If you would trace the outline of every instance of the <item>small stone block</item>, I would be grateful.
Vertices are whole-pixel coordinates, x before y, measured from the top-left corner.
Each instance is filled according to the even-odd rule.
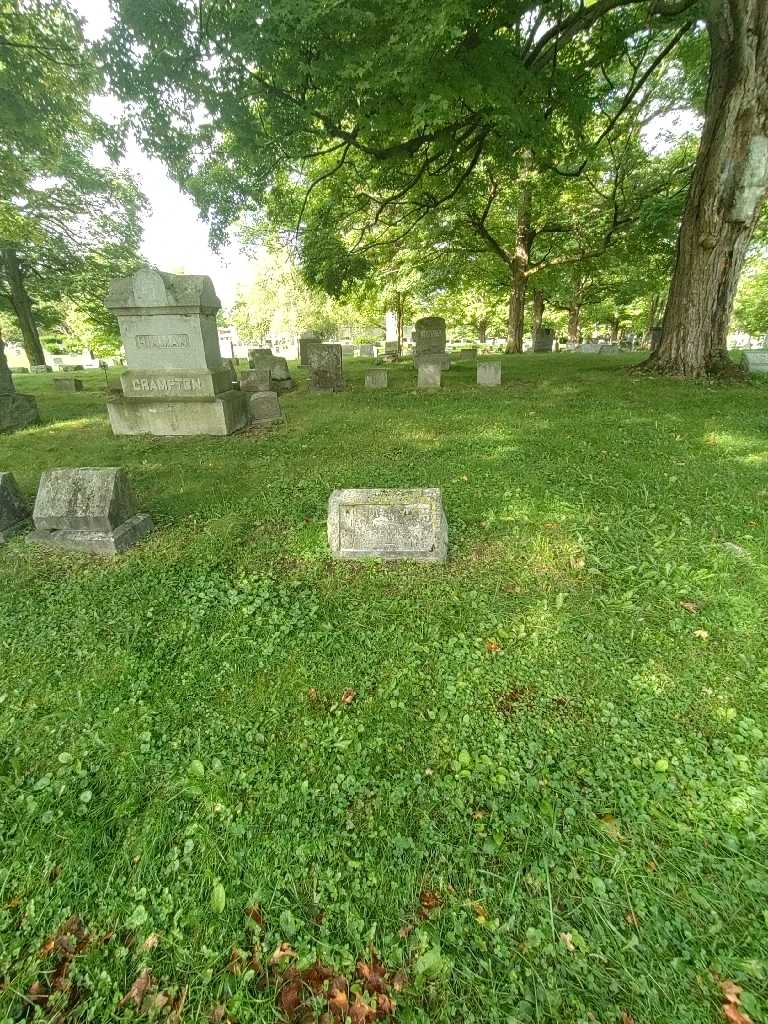
[[[486,362],[477,364],[477,384],[481,386],[493,387],[501,385],[502,366],[500,362]]]
[[[9,432],[40,423],[40,418],[38,409],[35,399],[31,396],[15,392],[0,395],[0,433]]]
[[[246,370],[242,372],[240,379],[240,387],[242,391],[255,393],[260,392],[271,392],[272,376],[270,368],[258,367],[260,368]]]
[[[249,411],[251,423],[256,426],[265,425],[283,421],[284,417],[276,394],[272,391],[252,393],[249,397]]]
[[[441,491],[436,488],[419,489],[347,489],[334,491],[329,498],[327,529],[331,554],[335,559],[356,560],[372,558],[429,562],[444,562],[447,557],[447,523],[443,509]]]
[[[41,478],[33,512],[35,530],[27,536],[27,542],[110,555],[126,550],[153,528],[150,516],[136,513],[133,495],[125,472],[118,467],[100,468],[55,469],[44,472]]]
[[[79,392],[83,390],[83,383],[81,379],[77,378],[56,378],[54,381],[54,389],[65,392]]]
[[[38,364],[29,366],[29,372],[32,374],[36,374],[47,373],[52,372],[52,368],[44,364]]]
[[[768,350],[764,349],[762,350],[745,350],[743,354],[743,360],[746,371],[751,374],[768,374]]]
[[[369,389],[385,389],[388,385],[388,371],[385,369],[374,369],[366,372],[365,379],[365,387]]]
[[[12,473],[6,472],[0,472],[0,545],[17,533],[31,525],[30,510],[19,491]]]
[[[433,389],[441,387],[441,378],[442,368],[440,362],[423,362],[418,366],[417,387],[421,389]]]

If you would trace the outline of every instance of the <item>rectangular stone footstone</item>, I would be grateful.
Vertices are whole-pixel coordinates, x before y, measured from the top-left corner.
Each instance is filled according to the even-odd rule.
[[[13,536],[31,525],[31,520],[29,508],[19,492],[13,474],[3,471],[0,475],[0,544],[4,543]]]
[[[270,392],[272,389],[272,379],[271,368],[260,367],[243,371],[240,378],[240,387],[242,391],[250,392],[254,393],[259,392]]]
[[[748,373],[753,374],[768,374],[768,350],[744,350],[743,357],[744,366]]]
[[[329,545],[333,558],[345,560],[375,559],[444,562],[447,557],[447,523],[443,509],[441,491],[436,488],[418,489],[345,489],[333,491],[329,499],[327,527]]]
[[[103,468],[50,469],[42,474],[33,512],[35,530],[26,537],[28,543],[105,555],[115,555],[131,547],[154,528],[150,515],[136,513],[133,494],[126,474],[120,467]]]
[[[81,379],[77,378],[55,378],[53,383],[56,390],[64,392],[81,392],[83,389],[83,383]]]
[[[266,392],[255,392],[249,395],[249,412],[252,425],[256,426],[267,425],[278,422],[282,422],[284,418],[277,395],[270,390]]]
[[[477,384],[481,386],[493,387],[500,386],[502,369],[500,362],[487,362],[477,364]]]
[[[442,367],[440,362],[432,361],[424,361],[418,366],[417,377],[417,387],[420,389],[436,389],[441,387],[441,379]]]
[[[374,369],[366,372],[365,379],[365,387],[368,389],[386,389],[388,385],[388,371],[384,369]]]

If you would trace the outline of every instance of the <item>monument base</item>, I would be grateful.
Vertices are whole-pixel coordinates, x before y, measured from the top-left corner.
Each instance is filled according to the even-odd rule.
[[[26,530],[32,526],[32,522],[31,518],[25,518],[0,530],[0,544],[3,544],[16,535]]]
[[[210,400],[173,400],[129,399],[118,396],[109,399],[107,406],[112,431],[116,435],[130,435],[149,434],[160,436],[228,435],[244,428],[249,425],[248,397],[246,393],[234,389],[222,393]]]
[[[139,540],[153,529],[153,523],[151,517],[145,514],[136,514],[110,532],[100,532],[70,529],[46,530],[36,529],[27,535],[26,542],[67,550],[82,551],[95,554],[114,555],[133,547]]]
[[[33,397],[14,392],[14,393],[0,395],[0,433],[12,431],[40,423],[40,418],[36,402]]]
[[[451,361],[450,356],[446,353],[421,353],[423,354],[414,355],[413,360],[414,366],[418,369],[423,365],[428,363],[433,364],[438,361],[442,370],[447,372],[451,367]]]

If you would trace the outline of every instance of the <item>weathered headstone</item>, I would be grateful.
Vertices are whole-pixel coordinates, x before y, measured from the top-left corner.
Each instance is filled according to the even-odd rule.
[[[54,388],[59,391],[68,392],[79,392],[83,390],[83,383],[80,378],[72,377],[67,377],[63,378],[59,377],[59,378],[54,379]]]
[[[309,351],[310,383],[312,391],[341,391],[344,387],[344,383],[342,371],[342,353],[340,344],[329,344],[312,347]]]
[[[603,343],[599,347],[599,354],[606,355],[619,355],[623,353],[619,345]]]
[[[0,543],[4,543],[12,536],[31,525],[31,520],[29,508],[19,492],[13,474],[6,472],[0,472]]]
[[[279,402],[277,394],[270,390],[265,392],[256,392],[249,395],[249,410],[251,422],[254,426],[268,425],[277,422],[281,422],[284,418]]]
[[[0,339],[0,433],[13,431],[21,428],[39,423],[40,419],[36,402],[33,397],[17,393],[15,387],[7,361],[3,344]]]
[[[589,342],[581,344],[576,351],[583,354],[597,354],[600,352],[601,344]]]
[[[763,350],[745,350],[743,354],[743,361],[746,371],[751,374],[768,374],[768,349]]]
[[[493,362],[482,362],[477,364],[477,384],[482,386],[495,387],[501,384],[502,367],[500,362],[495,361]]]
[[[417,376],[417,387],[421,389],[433,389],[441,387],[441,380],[442,366],[439,357],[423,357],[423,361],[418,365]]]
[[[372,344],[361,344],[359,347],[361,357],[370,358],[376,358],[378,354],[378,347]]]
[[[333,558],[352,560],[372,558],[444,562],[447,556],[447,523],[443,509],[441,491],[436,488],[419,489],[347,489],[334,491],[329,498],[327,529],[330,548]]]
[[[272,376],[270,368],[262,367],[243,371],[240,378],[240,387],[242,391],[255,393],[256,392],[271,392],[272,388]]]
[[[554,348],[554,332],[551,328],[538,327],[534,334],[533,341],[533,352],[552,352]]]
[[[392,361],[396,359],[398,355],[398,345],[397,341],[385,341],[383,348],[383,357],[385,361]]]
[[[33,511],[35,530],[26,537],[26,542],[98,554],[113,555],[130,548],[154,527],[149,515],[136,513],[134,498],[125,472],[120,467],[97,468],[54,469],[43,472]]]
[[[385,369],[374,369],[366,372],[365,379],[365,387],[369,389],[385,389],[388,385],[388,371]]]
[[[427,317],[416,320],[414,335],[414,363],[418,368],[423,361],[429,361],[434,363],[437,358],[442,368],[446,370],[450,368],[450,358],[446,351],[446,331],[445,320],[440,317]]]
[[[249,349],[249,365],[252,369],[269,370],[271,375],[270,388],[277,393],[283,393],[291,390],[295,387],[295,383],[291,375],[286,358],[276,356],[267,348]],[[251,390],[242,386],[243,375],[241,379],[241,387],[245,390]]]
[[[34,365],[30,365],[29,370],[29,374],[36,374],[49,373],[53,372],[52,368],[46,364],[36,364]]]
[[[194,435],[225,435],[245,427],[248,421],[247,398],[233,387],[232,369],[222,361],[215,315],[221,305],[209,276],[168,274],[146,268],[113,282],[105,304],[117,315],[128,368],[121,376],[122,395],[111,397],[107,404],[112,429],[115,434]]]
[[[477,350],[473,347],[466,347],[460,349],[456,354],[458,360],[462,362],[476,363],[477,359]]]
[[[322,340],[319,334],[314,331],[307,331],[300,334],[299,341],[300,365],[303,367],[309,367],[309,354],[312,349],[322,344]]]

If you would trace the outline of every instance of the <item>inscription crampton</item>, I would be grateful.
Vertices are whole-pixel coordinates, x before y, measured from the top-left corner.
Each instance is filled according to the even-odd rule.
[[[447,549],[447,530],[440,493],[437,489],[407,490],[369,490],[338,490],[331,495],[329,503],[328,534],[332,555],[346,559],[377,558],[428,561],[445,561]]]
[[[197,393],[203,391],[202,382],[199,378],[189,377],[139,377],[132,380],[131,384],[133,392],[138,394],[151,393]]]
[[[135,335],[135,344],[138,349],[153,349],[164,350],[184,348],[190,348],[190,339],[188,334],[182,333],[177,334],[139,335]]]

